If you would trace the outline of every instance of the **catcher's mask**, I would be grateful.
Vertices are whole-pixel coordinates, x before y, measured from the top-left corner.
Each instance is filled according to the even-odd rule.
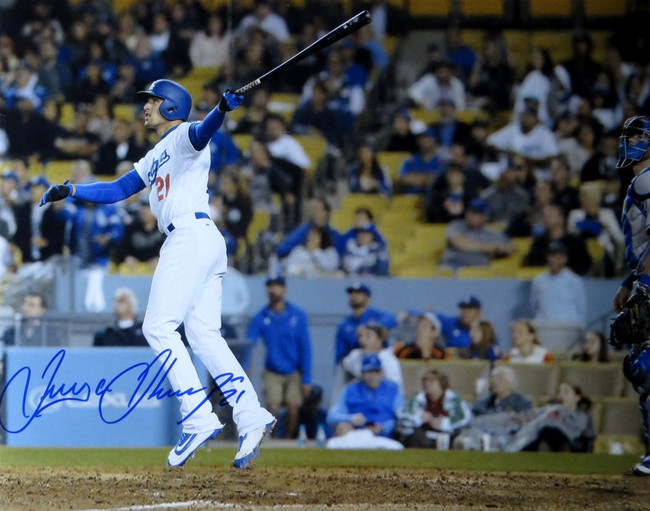
[[[139,98],[145,100],[149,97],[154,97],[163,100],[159,108],[160,114],[165,118],[169,120],[181,120],[186,121],[189,117],[192,106],[192,99],[190,94],[184,87],[177,83],[166,79],[160,79],[151,83],[148,90],[140,91],[137,94]]]
[[[647,152],[650,146],[650,120],[644,116],[635,116],[627,119],[624,124],[619,139],[619,157],[615,168],[623,168],[641,160]],[[629,139],[634,138],[634,140]]]

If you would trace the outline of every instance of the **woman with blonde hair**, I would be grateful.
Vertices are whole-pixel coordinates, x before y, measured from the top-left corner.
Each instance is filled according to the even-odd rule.
[[[470,328],[470,334],[471,342],[468,348],[460,350],[459,357],[466,359],[475,359],[495,361],[502,358],[502,352],[498,344],[495,328],[490,321],[484,319],[480,319],[473,322]]]

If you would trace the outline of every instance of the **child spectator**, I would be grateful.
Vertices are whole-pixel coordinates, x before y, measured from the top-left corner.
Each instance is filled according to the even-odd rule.
[[[609,348],[607,340],[603,333],[595,330],[591,330],[586,332],[583,338],[582,347],[581,351],[574,354],[570,360],[589,363],[606,363],[610,362],[609,353]]]
[[[514,322],[511,327],[511,333],[512,347],[508,353],[506,359],[511,362],[536,364],[551,363],[553,360],[553,356],[542,344],[537,335],[537,331],[530,320],[521,319]]]
[[[480,319],[473,322],[470,329],[471,344],[468,348],[459,350],[459,358],[468,359],[487,360],[493,362],[502,358],[502,353],[497,342],[496,332],[492,323],[484,319]]]
[[[416,326],[415,338],[410,342],[401,342],[396,345],[394,349],[395,356],[400,359],[421,359],[425,360],[434,359],[443,359],[447,357],[441,339],[441,323],[437,315],[432,312],[427,311],[419,314]]]

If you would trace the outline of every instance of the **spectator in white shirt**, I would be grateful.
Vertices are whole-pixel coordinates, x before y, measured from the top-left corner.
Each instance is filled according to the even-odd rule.
[[[549,247],[547,271],[539,275],[532,281],[531,294],[530,298],[534,316],[536,320],[570,323],[578,325],[584,325],[586,321],[586,294],[583,279],[567,267],[568,253],[566,247],[560,242],[552,242]]]
[[[285,43],[289,41],[290,35],[286,21],[279,15],[273,12],[269,0],[256,0],[254,11],[243,18],[238,28],[238,34],[240,35],[250,28],[255,27],[259,28],[276,38],[278,42]]]
[[[465,110],[466,106],[466,97],[465,88],[462,81],[454,75],[455,66],[449,61],[443,61],[437,67],[435,73],[429,73],[424,75],[408,88],[408,97],[420,108],[428,110],[434,110],[438,105],[441,100],[450,100],[454,102],[457,111]]]

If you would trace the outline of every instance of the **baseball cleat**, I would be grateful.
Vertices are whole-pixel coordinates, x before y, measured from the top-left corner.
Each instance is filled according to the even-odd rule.
[[[215,430],[211,430],[201,433],[182,433],[182,434],[178,442],[168,455],[167,465],[168,467],[177,466],[183,466],[188,459],[192,457],[198,448],[209,439],[218,435],[222,428],[219,428]]]
[[[636,465],[633,470],[633,473],[636,475],[650,476],[650,455],[643,457],[641,462]]]
[[[239,437],[239,447],[233,463],[234,467],[244,469],[248,467],[252,461],[258,457],[260,445],[266,434],[272,430],[276,423],[276,419],[274,419],[267,424],[249,432],[249,433]]]

